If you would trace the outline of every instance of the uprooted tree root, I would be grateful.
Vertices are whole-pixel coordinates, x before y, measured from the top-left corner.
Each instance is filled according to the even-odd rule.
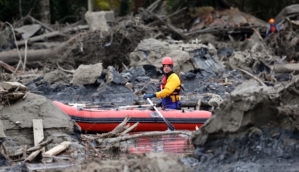
[[[70,39],[61,47],[59,49],[56,54],[56,58],[48,59],[48,63],[50,63],[56,69],[56,62],[60,63],[62,67],[67,68],[71,67],[76,68],[81,64],[92,64],[102,62],[104,68],[109,66],[113,66],[117,69],[123,68],[123,64],[128,65],[129,61],[128,57],[130,52],[134,51],[134,50],[140,41],[148,37],[152,31],[151,29],[143,26],[134,25],[132,22],[127,24],[121,24],[110,29],[109,32],[93,31],[89,31],[80,33]]]
[[[270,35],[266,40],[265,38],[266,43],[272,48],[274,53],[279,56],[286,56],[286,60],[289,61],[294,60],[298,61],[299,60],[298,55],[299,55],[298,52],[299,47],[298,45],[293,43],[293,39],[297,39],[298,36],[296,35],[294,31],[290,30],[284,30],[279,33]]]

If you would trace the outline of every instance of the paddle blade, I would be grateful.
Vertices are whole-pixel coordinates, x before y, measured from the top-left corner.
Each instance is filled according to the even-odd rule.
[[[173,125],[165,118],[164,117],[152,102],[148,97],[147,100],[154,108],[159,115],[164,121],[168,127],[168,128],[170,131],[174,131],[175,129]]]

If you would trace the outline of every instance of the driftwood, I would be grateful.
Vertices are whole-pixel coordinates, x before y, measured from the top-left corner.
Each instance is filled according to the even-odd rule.
[[[60,69],[62,71],[74,74],[75,72],[75,70],[68,70],[64,69],[61,67],[60,66],[57,62],[56,63],[58,67],[58,69]]]
[[[25,151],[28,153],[29,153],[33,151],[40,150],[38,149],[44,148],[42,147],[52,142],[54,140],[52,139],[51,139],[43,142],[42,142],[38,145],[30,148]],[[19,150],[21,151],[18,151],[13,154],[9,155],[9,157],[13,157],[22,155],[23,154],[23,150]]]
[[[42,60],[46,59],[46,58],[54,55],[56,51],[56,49],[41,49],[39,50],[28,50],[27,53],[27,62],[39,61]],[[19,61],[19,55],[17,50],[10,50],[12,51],[8,51],[2,52],[0,54],[0,61],[2,61],[8,64],[17,64]],[[23,58],[25,56],[25,52],[24,50],[20,50],[20,54]]]
[[[53,161],[53,157],[58,154],[65,150],[70,146],[71,142],[67,141],[65,141],[56,146],[46,152],[42,154],[42,162],[47,163],[51,162]]]
[[[108,138],[103,141],[101,139],[99,143],[105,143],[105,145],[101,145],[106,147],[108,144],[112,145],[120,142],[130,140],[130,139],[134,139],[142,137],[158,136],[165,135],[182,134],[189,135],[190,137],[192,132],[188,131],[180,131],[178,130],[174,131],[162,131],[146,132],[138,134],[131,135],[121,136],[114,138]]]
[[[151,12],[153,12],[161,1],[162,0],[157,0],[148,7],[147,7],[146,11],[147,10]]]
[[[18,70],[17,70],[13,67],[7,64],[2,61],[0,61],[0,66],[4,68],[9,71],[9,72],[14,73],[14,72],[18,74],[22,74],[22,72]]]
[[[121,133],[120,132],[120,136],[124,135],[128,133],[134,129],[139,125],[139,122],[136,123],[125,130]]]
[[[27,145],[24,145],[23,148],[23,159],[25,159],[27,155]]]
[[[17,91],[19,92],[15,92],[7,93],[6,95],[9,100],[18,100],[24,97],[25,93],[23,92]]]
[[[135,124],[130,127],[130,126],[131,125],[126,123],[130,120],[130,118],[128,115],[123,121],[122,123],[121,123],[117,126],[110,132],[99,135],[98,136],[102,138],[106,138],[110,137],[108,138],[114,137],[120,135],[120,133],[123,133],[128,132],[134,129],[139,123],[137,124]]]
[[[50,57],[56,56],[56,55],[65,51],[69,46],[71,44],[79,37],[85,34],[87,34],[85,31],[84,33],[80,33],[77,35],[72,37],[61,45],[61,46],[49,49],[31,50],[29,50],[26,52],[22,50],[18,51],[19,50],[13,50],[0,53],[0,61],[2,61],[8,64],[17,64],[19,61],[19,56],[20,56],[24,57],[26,53],[28,63],[29,62],[40,61],[41,61],[46,59]]]
[[[28,39],[28,43],[34,42],[42,40],[53,37],[60,35],[65,34],[72,31],[77,31],[87,29],[89,28],[88,25],[79,25],[81,26],[77,26],[73,28],[68,28],[61,31],[56,31],[52,32],[37,36],[33,37]],[[16,45],[21,46],[19,45],[23,45],[25,44],[25,40],[20,40],[22,41],[18,41],[17,40]]]
[[[16,82],[3,82],[2,85],[3,89],[10,91],[27,91],[28,89],[26,86],[20,83]]]
[[[127,123],[130,119],[130,118],[128,115],[123,121],[123,122],[119,124],[116,128],[115,128],[109,133],[113,136],[114,135],[116,135],[121,132],[129,128],[129,125],[128,127]]]
[[[47,164],[43,163],[26,163],[27,170],[26,168],[26,170],[31,172],[34,171],[64,171],[64,169],[66,169],[72,171],[72,170],[69,169],[73,169],[73,171],[79,171],[78,169],[81,169],[81,167],[78,162],[73,162],[68,161],[64,162],[55,162]]]
[[[29,161],[29,162],[33,160],[41,151],[41,149],[36,151],[35,151],[30,154],[24,161],[26,162]]]
[[[182,33],[177,30],[174,26],[170,24],[161,17],[151,12],[146,9],[141,9],[142,12],[148,15],[152,16],[162,23],[172,32],[178,37],[180,38],[178,39],[186,40],[187,38],[187,36],[186,36]]]
[[[40,149],[44,146],[52,142],[54,140],[52,139],[48,140],[45,141],[40,143],[39,145],[32,147],[28,149],[27,148],[27,152],[34,151]]]
[[[249,72],[243,69],[236,67],[236,69],[248,75],[257,81],[263,86],[267,87],[267,85],[265,84],[258,78]]]
[[[260,79],[249,72],[236,66],[231,63],[228,64],[232,67],[230,68],[232,68],[240,71],[248,75],[254,79],[258,82],[263,86],[267,87],[267,85],[260,80]]]
[[[48,26],[36,19],[29,15],[28,15],[23,19],[29,19],[34,23],[36,23],[42,26],[48,30],[52,32],[56,31],[55,30]]]
[[[44,153],[43,156],[48,156],[46,157],[50,156],[54,156],[58,154],[66,149],[70,146],[71,142],[65,141],[63,142],[51,149]]]
[[[299,64],[297,63],[293,64],[278,64],[271,66],[270,66],[273,71],[277,73],[290,73],[296,71],[294,72],[298,72],[299,70]]]

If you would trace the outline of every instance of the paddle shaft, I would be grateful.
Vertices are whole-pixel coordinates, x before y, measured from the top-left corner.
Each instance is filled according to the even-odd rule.
[[[159,111],[149,98],[147,98],[147,101],[153,106],[155,110],[164,121],[168,127],[170,129],[168,130],[174,131],[175,129],[175,127],[165,118],[164,117]]]

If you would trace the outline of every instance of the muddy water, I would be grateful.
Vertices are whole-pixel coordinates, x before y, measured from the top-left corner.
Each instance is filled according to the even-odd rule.
[[[140,138],[126,142],[122,145],[121,149],[121,153],[136,154],[147,153],[151,152],[160,153],[172,153],[178,155],[182,155],[191,154],[194,152],[194,148],[191,142],[190,138],[187,137],[189,136],[183,135],[162,135],[164,136],[144,137]]]

